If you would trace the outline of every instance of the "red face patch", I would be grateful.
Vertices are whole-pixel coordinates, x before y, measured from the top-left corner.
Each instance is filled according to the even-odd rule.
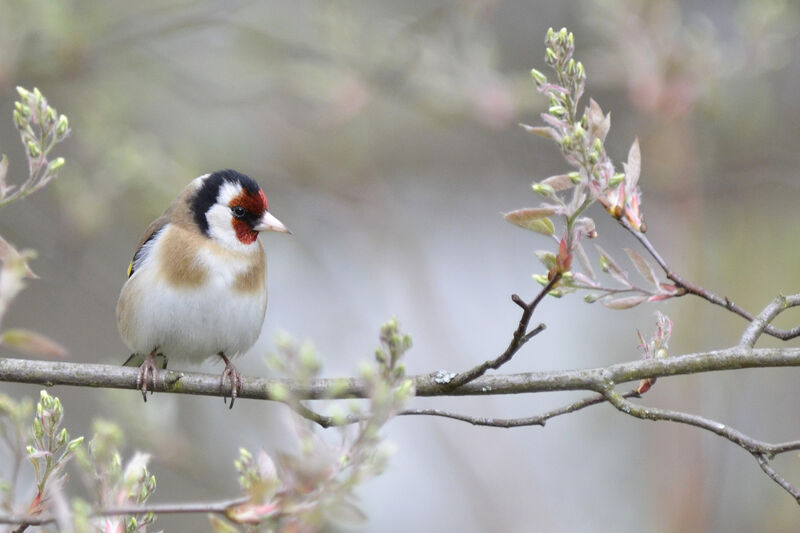
[[[252,229],[249,223],[243,220],[233,219],[233,225],[237,238],[244,244],[252,244],[258,237],[258,232]]]
[[[267,208],[267,200],[262,190],[259,190],[257,194],[250,193],[243,191],[231,200],[228,205],[232,208],[238,206],[243,208],[247,211],[247,215],[243,218],[232,218],[232,224],[238,239],[245,244],[252,244],[258,238],[258,232],[254,230],[252,226],[262,215]]]

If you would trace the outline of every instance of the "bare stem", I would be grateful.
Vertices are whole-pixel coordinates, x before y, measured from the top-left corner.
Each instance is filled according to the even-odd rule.
[[[668,279],[674,282],[677,287],[682,290],[682,294],[692,294],[714,304],[722,307],[735,314],[740,316],[749,322],[753,322],[754,316],[732,301],[727,297],[721,297],[704,288],[687,281],[670,268],[646,236],[632,227],[626,219],[622,218],[617,221],[630,232],[637,239],[664,271]],[[782,340],[789,340],[800,336],[800,326],[787,330],[777,328],[767,323],[762,332]]]
[[[690,425],[711,432],[724,438],[751,453],[766,474],[793,497],[800,505],[800,492],[771,467],[768,458],[778,454],[800,449],[800,442],[773,444],[753,438],[734,428],[722,423],[697,415],[678,411],[642,406],[629,401],[613,389],[614,383],[607,381],[598,387],[598,391],[613,405],[621,412],[631,416],[645,420],[658,421],[670,421]]]
[[[561,279],[561,273],[556,273],[530,303],[526,303],[516,294],[511,295],[512,301],[522,308],[522,315],[509,343],[505,351],[498,357],[484,362],[466,371],[460,373],[451,378],[445,385],[449,388],[455,389],[462,386],[485,374],[490,369],[498,369],[511,360],[518,351],[533,337],[545,329],[545,325],[541,324],[528,332],[529,324],[535,310],[544,297],[556,286]]]
[[[146,514],[150,513],[159,514],[181,514],[202,513],[225,514],[229,508],[248,502],[247,498],[240,498],[213,502],[197,502],[154,504],[143,506],[133,506],[99,509],[93,512],[93,516],[102,517]],[[0,524],[19,524],[23,527],[43,525],[53,523],[57,520],[54,516],[47,515],[0,515]]]
[[[800,503],[800,491],[790,483],[771,466],[767,457],[765,454],[754,453],[753,455],[757,461],[759,465],[769,478],[776,482],[778,485],[795,498],[799,505]]]
[[[397,414],[400,415],[417,415],[434,416],[448,418],[468,423],[472,425],[505,428],[523,427],[536,425],[544,426],[547,420],[563,415],[572,413],[591,406],[606,402],[606,398],[602,394],[597,394],[540,414],[528,417],[510,418],[478,417],[460,414],[437,409],[408,409]],[[625,398],[641,396],[633,390],[621,395]]]

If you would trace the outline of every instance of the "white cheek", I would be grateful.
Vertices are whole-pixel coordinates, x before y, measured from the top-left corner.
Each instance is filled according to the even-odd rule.
[[[247,244],[240,241],[236,234],[233,224],[233,218],[229,205],[232,200],[242,192],[240,185],[230,183],[224,183],[220,188],[216,203],[207,211],[206,216],[209,227],[209,236],[219,244],[229,250],[239,252],[251,252],[254,250],[253,243]]]
[[[232,216],[229,207],[218,204],[214,204],[208,211],[206,215],[209,226],[209,234],[211,238],[224,247],[233,250],[238,250],[245,251],[247,245],[243,244],[238,238],[232,223]]]

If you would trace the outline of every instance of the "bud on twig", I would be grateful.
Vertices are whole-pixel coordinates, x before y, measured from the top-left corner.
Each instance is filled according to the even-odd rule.
[[[555,191],[552,186],[545,184],[538,183],[534,183],[532,186],[532,190],[537,193],[545,197],[550,197],[554,195]]]
[[[537,86],[541,86],[547,83],[547,79],[546,76],[536,69],[532,69],[531,71],[531,75],[534,81],[537,85]]]
[[[28,141],[27,143],[28,153],[30,157],[35,158],[40,156],[41,155],[41,151],[37,144],[36,143],[32,141]]]
[[[55,111],[49,104],[46,108],[44,116],[46,123],[46,127],[51,127],[56,121],[57,116]]]
[[[621,173],[618,173],[613,176],[609,179],[608,184],[609,187],[613,187],[621,183],[625,180],[625,174]]]
[[[62,168],[65,163],[65,161],[63,157],[58,157],[58,158],[54,160],[48,164],[48,172],[53,173]]]
[[[69,128],[68,124],[68,120],[66,116],[62,114],[59,118],[58,123],[56,127],[56,133],[60,138],[65,136],[67,133]]]

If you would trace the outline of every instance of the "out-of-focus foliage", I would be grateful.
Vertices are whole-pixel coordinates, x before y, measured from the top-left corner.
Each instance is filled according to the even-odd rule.
[[[381,346],[376,352],[376,365],[363,366],[362,376],[370,386],[370,398],[364,410],[354,402],[346,415],[336,404],[330,419],[339,426],[351,419],[357,420],[352,427],[341,427],[339,441],[334,444],[326,441],[310,419],[295,415],[293,425],[299,446],[299,453],[277,455],[274,460],[262,450],[255,458],[247,449],[240,449],[240,457],[235,463],[241,486],[248,495],[248,501],[230,508],[226,517],[235,522],[258,526],[258,531],[316,531],[328,524],[350,527],[364,524],[367,517],[357,504],[355,490],[385,470],[392,448],[382,437],[381,428],[414,396],[413,383],[405,377],[405,366],[401,359],[411,346],[411,337],[400,332],[396,319],[392,319],[381,327]],[[272,359],[273,365],[294,379],[302,386],[318,375],[323,365],[309,342],[298,347],[285,337],[279,345],[279,353]],[[285,390],[277,394],[299,413],[311,414],[307,407]],[[212,526],[220,533],[232,531],[230,525],[212,517]]]
[[[224,514],[233,524],[246,524],[249,531],[316,531],[330,523],[351,526],[363,523],[367,517],[356,504],[355,489],[385,470],[392,449],[381,436],[382,426],[414,396],[413,384],[406,376],[401,358],[411,346],[411,337],[400,332],[394,318],[381,328],[381,347],[376,352],[376,365],[364,367],[362,374],[370,388],[370,396],[364,411],[356,405],[348,416],[358,418],[352,427],[342,427],[338,444],[327,443],[311,419],[297,415],[293,421],[300,452],[278,454],[274,462],[263,450],[255,457],[243,447],[235,465],[246,501],[231,505]],[[93,436],[86,449],[82,447],[83,437],[72,439],[63,424],[64,410],[59,399],[42,390],[31,430],[28,421],[32,410],[30,402],[18,402],[4,395],[0,397],[0,434],[12,460],[8,479],[0,476],[0,507],[10,515],[51,516],[62,530],[143,533],[157,519],[153,512],[104,517],[97,511],[144,506],[156,488],[156,479],[148,470],[149,454],[138,452],[123,466],[120,450],[125,442],[123,432],[116,424],[102,420],[94,421]],[[286,375],[302,385],[318,375],[322,364],[309,343],[298,347],[285,338],[280,347],[279,363]],[[91,505],[72,496],[73,488],[66,485],[65,467],[75,455],[93,498]],[[23,457],[27,457],[34,469],[35,495],[22,509],[17,501],[19,469]],[[299,413],[312,413],[288,392],[281,399]],[[237,530],[234,525],[212,517],[212,526],[217,531]],[[347,420],[336,414],[333,419],[340,424]]]
[[[88,446],[88,452],[81,448],[78,458],[93,493],[94,508],[99,509],[140,506],[145,504],[156,488],[156,479],[148,470],[149,454],[136,451],[123,468],[120,452],[124,439],[122,431],[116,424],[102,420],[96,420],[94,424],[94,435]],[[125,531],[125,533],[147,532],[147,526],[155,521],[155,513],[149,512],[120,517],[94,518],[91,521],[97,531]],[[82,502],[73,503],[73,509],[92,509]],[[76,512],[79,519],[82,513]]]
[[[8,473],[0,471],[0,475],[9,474],[9,479],[0,477],[0,507],[8,514],[14,516],[53,517],[60,530],[84,533],[116,531],[129,533],[144,532],[156,517],[152,513],[107,518],[92,516],[92,509],[103,509],[144,504],[155,489],[155,478],[147,470],[148,454],[135,453],[123,469],[119,450],[123,442],[123,434],[115,424],[99,420],[95,422],[94,435],[88,446],[88,453],[82,446],[84,437],[71,438],[64,424],[64,410],[59,399],[41,391],[32,426],[28,420],[33,410],[31,402],[25,400],[18,402],[6,396],[0,396],[0,433],[12,460],[7,464],[11,467]],[[67,486],[66,468],[72,457],[77,457],[87,485],[94,494],[94,507],[71,495],[74,489]],[[28,490],[19,490],[20,462],[26,456],[34,469],[34,492],[28,501]]]
[[[2,393],[0,397],[0,441],[3,445],[4,469],[0,471],[0,506],[7,513],[13,512],[17,494],[16,489],[20,469],[26,456],[26,447],[30,437],[28,430],[30,417],[33,412],[33,403],[27,398],[16,400]]]
[[[33,79],[64,96],[81,94],[67,102],[74,117],[80,117],[81,138],[75,140],[71,188],[59,188],[78,228],[96,232],[118,198],[147,202],[169,196],[175,187],[223,160],[238,161],[253,153],[263,153],[272,173],[309,181],[334,183],[361,179],[374,172],[377,162],[399,156],[389,143],[373,143],[370,131],[389,123],[405,129],[414,127],[422,117],[446,122],[466,117],[490,128],[507,128],[526,101],[518,72],[509,78],[498,70],[495,46],[478,24],[488,7],[475,4],[432,7],[424,15],[401,17],[389,24],[376,21],[367,9],[342,1],[312,8],[298,6],[296,15],[253,2],[225,2],[217,0],[195,4],[148,2],[125,5],[88,3],[3,2],[5,53],[0,69],[0,90],[12,80]],[[159,111],[145,108],[154,98],[167,108]],[[247,120],[236,119],[229,109],[246,111]],[[274,23],[284,17],[292,19],[293,28]],[[200,138],[188,132],[200,130],[211,134]],[[28,29],[24,34],[14,31],[17,26]],[[331,174],[332,158],[339,169]]]
[[[63,157],[47,160],[51,150],[69,134],[68,118],[64,115],[59,115],[37,88],[30,92],[22,87],[17,87],[20,98],[15,104],[13,115],[15,124],[20,133],[22,143],[27,152],[28,164],[28,177],[20,186],[6,184],[8,162],[5,154],[0,161],[0,207],[21,199],[42,188],[57,177],[59,171],[65,162]]]
[[[64,411],[59,399],[51,396],[45,391],[41,391],[31,426],[28,418],[32,411],[30,402],[26,400],[18,402],[6,396],[0,397],[0,432],[8,449],[11,467],[9,480],[0,478],[0,484],[3,488],[1,503],[3,509],[13,515],[22,514],[39,515],[45,511],[58,516],[59,526],[68,523],[63,492],[67,478],[65,468],[83,442],[83,437],[71,439],[66,428],[62,427]],[[24,457],[28,459],[34,470],[34,487],[33,496],[28,498],[21,512],[18,506],[20,460]]]

